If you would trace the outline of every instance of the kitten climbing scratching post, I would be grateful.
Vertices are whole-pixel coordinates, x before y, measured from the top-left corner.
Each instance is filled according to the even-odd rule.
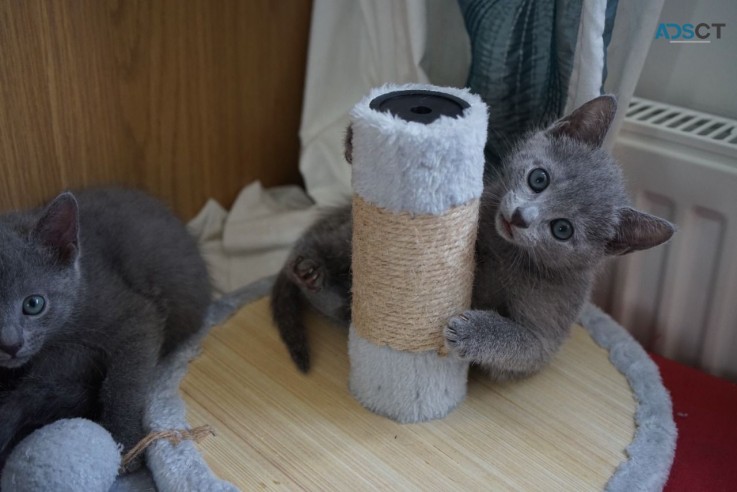
[[[443,330],[449,318],[462,312],[470,306],[474,267],[474,256],[479,200],[481,195],[487,124],[487,108],[480,98],[464,90],[421,85],[407,85],[377,88],[352,109],[353,261],[353,317],[349,332],[350,388],[357,400],[370,410],[401,422],[417,422],[444,417],[465,397],[468,363],[444,354]]]

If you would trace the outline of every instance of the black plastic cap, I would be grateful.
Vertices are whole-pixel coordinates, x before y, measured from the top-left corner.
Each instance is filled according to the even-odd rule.
[[[371,109],[381,112],[388,112],[406,121],[427,124],[434,122],[441,116],[446,116],[456,118],[462,114],[464,110],[470,106],[467,102],[457,97],[441,92],[425,90],[405,90],[387,93],[373,99],[369,105]]]

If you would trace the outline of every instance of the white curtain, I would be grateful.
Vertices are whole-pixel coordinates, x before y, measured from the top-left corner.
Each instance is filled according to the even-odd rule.
[[[570,76],[564,113],[569,113],[584,103],[599,95],[602,83],[604,63],[604,43],[603,36],[605,27],[607,0],[589,0],[583,2],[580,18],[572,71]]]
[[[467,36],[460,11],[455,1],[405,0],[380,1],[372,0],[315,0],[310,40],[300,136],[302,147],[300,166],[309,195],[321,206],[345,202],[350,194],[350,169],[343,157],[343,140],[350,108],[372,88],[387,83],[430,82],[429,72],[434,75],[432,82],[464,86],[470,57]],[[428,36],[431,30],[442,32],[442,36]]]
[[[607,53],[607,63],[608,73],[605,85],[605,90],[618,95],[618,105],[620,109],[616,116],[605,144],[606,148],[612,149],[625,115],[625,109],[628,107],[644,65],[651,44],[654,38],[662,9],[664,4],[664,0],[619,0],[611,41]]]

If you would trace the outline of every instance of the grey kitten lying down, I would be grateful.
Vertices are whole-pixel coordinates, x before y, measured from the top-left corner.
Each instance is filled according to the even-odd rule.
[[[99,421],[127,451],[145,435],[142,422],[145,391],[159,359],[199,329],[211,297],[207,271],[194,241],[185,228],[159,201],[137,190],[108,188],[61,194],[45,208],[2,215],[0,219],[0,471],[13,446],[36,428],[62,418],[83,417]]]
[[[487,183],[481,200],[472,309],[450,319],[444,332],[446,345],[455,355],[485,368],[493,377],[502,379],[528,376],[544,368],[559,349],[588,298],[599,266],[608,257],[647,249],[667,241],[676,230],[670,222],[631,208],[619,166],[601,146],[616,111],[616,99],[611,96],[602,96],[588,102],[546,129],[532,133],[514,149]],[[304,233],[279,274],[272,293],[272,313],[282,338],[299,370],[309,370],[309,356],[302,310],[305,302],[344,325],[350,321],[351,287],[351,215],[350,206],[329,212]],[[350,130],[345,151],[350,158]]]

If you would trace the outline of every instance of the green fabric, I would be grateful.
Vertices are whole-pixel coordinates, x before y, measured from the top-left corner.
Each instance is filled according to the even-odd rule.
[[[489,138],[486,150],[487,163],[496,164],[525,132],[547,124],[560,116],[565,107],[569,79],[572,69],[581,10],[582,0],[459,0],[472,45],[472,61],[467,85],[484,99],[490,108]]]
[[[604,94],[604,84],[606,81],[608,71],[607,70],[607,50],[611,42],[613,29],[617,11],[619,0],[608,0],[606,8],[606,13],[605,28],[603,36],[604,44],[604,65],[602,81],[601,93]]]

